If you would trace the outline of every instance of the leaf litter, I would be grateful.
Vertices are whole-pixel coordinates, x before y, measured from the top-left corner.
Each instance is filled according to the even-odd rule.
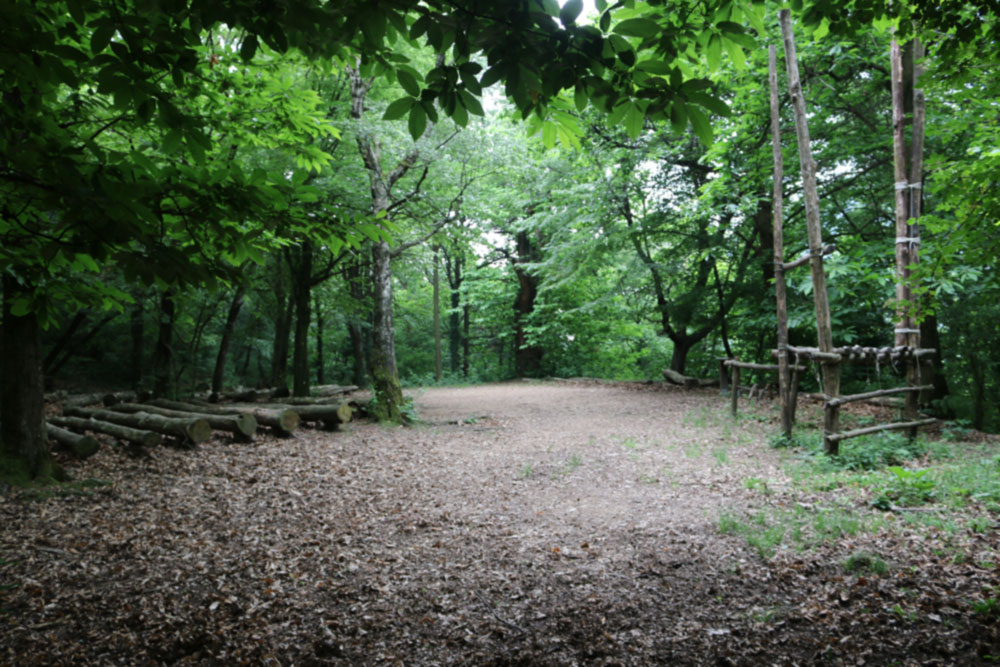
[[[964,536],[909,528],[843,537],[800,552],[783,548],[765,560],[740,537],[719,532],[719,514],[732,506],[753,509],[792,502],[781,490],[765,497],[748,488],[747,479],[770,479],[777,490],[789,485],[779,455],[764,444],[772,423],[730,424],[718,394],[652,385],[579,381],[430,389],[417,396],[422,423],[409,429],[358,423],[339,433],[300,430],[292,439],[260,438],[252,445],[217,438],[193,452],[162,448],[137,457],[110,445],[85,462],[65,461],[75,478],[109,481],[80,493],[42,498],[16,492],[0,498],[0,661],[12,664],[607,664],[885,664],[985,664],[1000,657],[1000,634],[990,601],[1000,597],[1000,576],[983,558],[955,559],[955,553],[997,554],[997,529]],[[879,554],[892,564],[886,574],[845,572],[843,560],[860,549]]]

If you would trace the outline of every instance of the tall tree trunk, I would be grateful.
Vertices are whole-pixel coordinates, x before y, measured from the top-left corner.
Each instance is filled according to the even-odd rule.
[[[297,261],[292,264],[293,285],[292,290],[295,307],[295,323],[293,361],[293,396],[308,396],[310,387],[308,360],[308,335],[311,316],[312,247],[311,242],[303,241],[298,254]]]
[[[449,348],[449,366],[452,374],[457,375],[460,369],[460,356],[461,340],[460,317],[461,295],[460,290],[463,279],[464,256],[460,253],[453,255],[446,251],[444,255],[445,262],[446,276],[449,286],[450,307],[448,320]]]
[[[920,333],[921,346],[936,350],[930,360],[932,365],[929,371],[930,378],[933,389],[921,396],[920,401],[922,405],[929,406],[936,401],[938,406],[937,411],[944,417],[951,418],[955,416],[944,400],[949,396],[950,392],[943,364],[942,343],[939,332],[937,315],[928,313],[920,323]]]
[[[463,377],[468,378],[470,369],[470,347],[471,343],[470,332],[470,314],[471,308],[470,304],[466,303],[463,308],[463,364],[462,368],[463,372]]]
[[[280,282],[276,292],[277,304],[274,339],[272,345],[271,368],[269,382],[270,387],[280,393],[287,393],[287,374],[289,343],[294,304],[294,300],[289,298],[284,288]]]
[[[175,315],[174,289],[168,288],[161,293],[158,322],[158,333],[152,357],[152,370],[154,381],[153,392],[156,397],[171,397],[173,390],[173,375],[171,371],[173,360],[173,339]]]
[[[130,311],[130,334],[131,342],[130,365],[130,383],[133,391],[138,391],[142,383],[143,375],[144,331],[144,311],[141,300],[137,300]]]
[[[440,382],[443,374],[442,359],[442,348],[440,304],[439,250],[435,246],[433,257],[432,281],[433,299],[433,329],[435,364],[435,381]]]
[[[367,339],[364,322],[353,312],[348,319],[347,326],[354,363],[353,374],[353,384],[362,387],[367,387],[369,383],[368,374],[368,362]],[[365,303],[369,296],[369,263],[359,255],[355,260],[349,262],[345,269],[345,278],[348,290],[353,300],[359,305]]]
[[[2,371],[0,378],[0,438],[5,453],[22,461],[31,477],[46,473],[49,466],[49,448],[44,419],[44,396],[40,326],[35,312],[17,316],[11,312],[12,303],[21,290],[16,280],[6,272],[3,276],[3,326],[0,332],[0,367]]]
[[[246,282],[239,282],[233,295],[222,332],[212,378],[211,392],[213,398],[217,399],[223,388],[226,361],[236,323],[243,304],[246,290]]]
[[[787,298],[784,264],[783,225],[783,155],[781,141],[780,112],[776,50],[772,44],[769,48],[769,79],[773,168],[773,178],[772,211],[773,215],[772,234],[772,271],[775,281],[779,390],[781,406],[782,432],[786,439],[791,439],[795,413],[789,368]],[[768,274],[765,270],[765,281]]]
[[[526,230],[516,234],[517,257],[513,266],[519,285],[514,304],[515,318],[515,371],[518,377],[536,377],[540,375],[543,349],[536,345],[529,345],[527,340],[526,325],[528,319],[534,310],[534,306],[538,291],[539,277],[524,268],[522,264],[539,261],[539,251]]]
[[[816,164],[812,156],[805,104],[799,73],[789,9],[782,9],[779,13],[782,31],[789,82],[789,90],[793,105],[805,204],[810,253],[810,265],[812,274],[814,302],[817,320],[818,346],[821,352],[832,352],[832,328],[822,253],[823,244],[819,216],[819,203],[816,176]],[[840,390],[840,367],[838,363],[828,363],[823,366],[824,393],[830,398],[838,398]],[[838,408],[829,408],[825,411],[824,426],[825,437],[840,432]],[[838,441],[824,437],[824,449],[828,455],[838,454]]]
[[[325,384],[324,336],[324,323],[323,312],[321,308],[321,303],[318,294],[314,294],[314,306],[316,325],[316,350],[317,362],[316,373],[317,385],[321,385]]]
[[[372,322],[372,348],[370,352],[370,369],[376,402],[375,417],[380,421],[402,422],[404,418],[402,411],[403,397],[396,366],[393,314],[391,252],[388,242],[380,240],[373,244],[372,256],[374,303]],[[415,149],[406,155],[390,173],[384,173],[381,161],[381,148],[377,139],[368,130],[357,133],[356,142],[369,177],[372,214],[378,219],[387,215],[391,204],[391,188],[415,165],[418,155]],[[349,68],[352,101],[351,116],[358,121],[364,116],[366,96],[374,80],[363,78],[357,69]]]

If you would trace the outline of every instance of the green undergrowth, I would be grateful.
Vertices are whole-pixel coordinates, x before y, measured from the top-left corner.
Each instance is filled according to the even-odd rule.
[[[994,531],[1000,524],[1000,443],[970,443],[960,438],[969,434],[960,428],[944,429],[941,439],[918,438],[911,441],[899,433],[881,433],[842,442],[838,456],[828,456],[822,452],[822,435],[815,430],[796,430],[791,438],[772,437],[770,445],[785,450],[785,469],[791,483],[777,496],[772,487],[753,478],[745,486],[759,498],[761,507],[720,513],[718,527],[721,533],[741,536],[762,558],[769,559],[780,549],[800,551],[861,535],[902,528],[915,528],[949,536]],[[861,568],[860,564],[845,564],[845,569]]]

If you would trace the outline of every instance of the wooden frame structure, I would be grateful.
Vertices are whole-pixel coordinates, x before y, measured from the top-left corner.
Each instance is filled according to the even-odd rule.
[[[834,347],[823,257],[833,251],[833,246],[823,244],[819,218],[819,204],[815,162],[812,158],[806,112],[789,9],[779,11],[788,77],[789,92],[793,106],[803,186],[809,244],[809,254],[791,262],[784,262],[782,195],[783,168],[780,129],[776,53],[775,45],[769,47],[769,72],[772,142],[774,161],[774,258],[778,333],[777,365],[751,364],[728,359],[725,363],[733,374],[732,412],[737,413],[740,368],[765,368],[778,371],[782,411],[782,429],[785,436],[790,436],[795,412],[797,369],[802,361],[820,365],[824,398],[824,452],[837,455],[841,440],[892,429],[904,429],[914,438],[918,427],[937,422],[936,418],[918,419],[918,394],[933,387],[923,383],[923,371],[935,350],[920,347],[920,333],[913,316],[913,298],[909,281],[910,267],[919,261],[920,226],[910,221],[919,218],[925,114],[924,95],[917,86],[922,48],[915,39],[910,45],[912,77],[907,80],[901,48],[894,38],[891,47],[896,220],[895,258],[897,279],[894,347]],[[792,347],[788,342],[786,272],[808,263],[811,267],[818,338],[817,347]],[[846,403],[901,393],[906,394],[902,421],[846,431],[840,429],[839,408]],[[880,364],[905,367],[905,386],[844,396],[840,395],[840,370],[843,363]],[[905,133],[907,101],[912,115],[911,144],[907,146]]]

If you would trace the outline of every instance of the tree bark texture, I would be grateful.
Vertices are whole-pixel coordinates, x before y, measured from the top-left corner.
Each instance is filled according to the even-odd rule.
[[[99,450],[100,444],[94,437],[83,434],[78,434],[50,423],[47,423],[46,428],[50,443],[55,447],[57,446],[62,449],[71,453],[77,458],[82,460],[90,457]]]
[[[243,305],[246,289],[246,283],[240,282],[237,286],[232,298],[220,340],[219,347],[213,372],[211,391],[213,396],[218,396],[223,388],[225,373],[225,366],[236,322]]]
[[[275,286],[276,305],[274,327],[274,339],[272,345],[271,365],[269,382],[269,386],[276,389],[284,389],[287,393],[287,373],[290,331],[293,313],[294,301],[288,297],[284,279],[281,274],[283,270],[279,264],[277,268],[278,274]]]
[[[44,387],[43,383],[40,326],[36,314],[15,315],[10,311],[14,301],[22,290],[14,277],[6,272],[3,276],[3,326],[0,332],[0,362],[2,369],[0,380],[0,440],[6,453],[22,461],[32,478],[46,473],[49,466],[49,448],[44,419]]]
[[[810,254],[810,266],[812,274],[814,302],[817,320],[818,346],[820,351],[829,352],[833,350],[832,328],[822,253],[823,249],[822,234],[819,216],[819,202],[816,175],[816,164],[812,156],[806,110],[796,53],[794,37],[789,9],[782,9],[779,13],[784,44],[789,90],[793,105],[803,187]],[[838,452],[838,441],[825,437],[839,432],[839,408],[833,407],[824,411],[824,447],[827,454],[834,455]],[[840,395],[840,363],[823,364],[823,382],[825,394],[832,399]]]
[[[523,265],[540,261],[539,249],[528,231],[519,231],[515,238],[517,253],[513,268],[518,281],[518,291],[515,297],[514,307],[515,315],[515,372],[518,377],[537,377],[541,375],[541,364],[544,350],[540,346],[528,344],[526,328],[527,322],[533,312],[539,285],[539,277]]]
[[[153,431],[136,428],[112,422],[92,418],[76,416],[54,416],[49,418],[49,423],[65,428],[69,428],[79,431],[88,431],[110,435],[143,448],[159,446],[163,443],[163,436]]]
[[[172,384],[173,338],[175,314],[175,308],[174,293],[172,289],[166,289],[161,294],[159,312],[158,334],[152,358],[152,370],[154,378],[153,393],[160,398],[172,395]]]
[[[310,384],[308,357],[308,338],[311,315],[311,299],[313,256],[312,244],[308,241],[302,241],[297,253],[289,252],[289,262],[293,281],[292,286],[292,294],[294,302],[295,320],[292,367],[293,373],[293,382],[292,395],[297,396],[308,396]]]
[[[73,416],[97,419],[103,421],[122,425],[137,429],[151,431],[176,438],[181,441],[197,445],[211,438],[211,426],[202,418],[185,418],[181,419],[143,412],[127,413],[116,412],[111,410],[96,410],[80,408],[70,408],[66,411],[68,416]]]
[[[440,314],[440,286],[439,263],[439,250],[435,246],[433,257],[432,281],[433,301],[433,331],[435,363],[435,380],[440,382],[443,374],[442,353],[441,319]]]
[[[775,288],[777,323],[777,339],[779,391],[781,407],[782,432],[786,439],[791,437],[794,420],[794,407],[791,403],[788,339],[787,296],[784,269],[783,230],[783,157],[781,141],[780,112],[776,47],[772,44],[769,48],[769,78],[773,164],[772,227],[773,271]]]
[[[324,321],[323,312],[318,294],[314,294],[314,308],[316,324],[316,355],[317,359],[316,374],[316,381],[319,386],[325,383],[324,337]]]
[[[227,432],[232,434],[243,440],[250,440],[257,430],[257,422],[253,415],[248,414],[226,415],[219,415],[195,411],[185,411],[166,408],[153,405],[125,403],[113,406],[114,411],[126,413],[135,413],[144,412],[165,417],[188,420],[202,419],[208,423],[212,430]]]

